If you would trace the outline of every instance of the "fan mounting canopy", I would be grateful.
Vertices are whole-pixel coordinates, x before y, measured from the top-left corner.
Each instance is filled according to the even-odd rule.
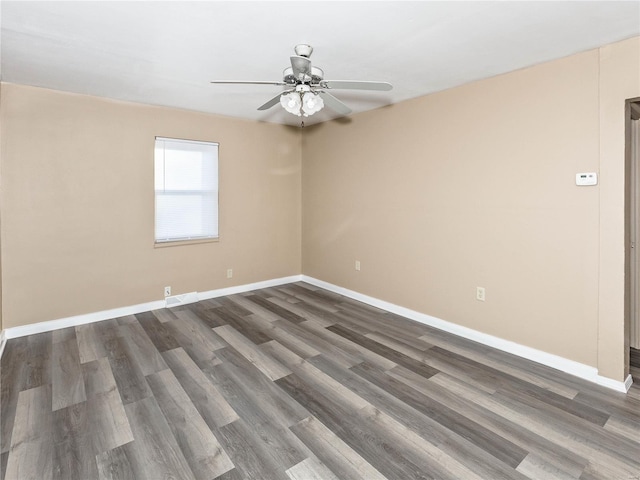
[[[296,55],[309,58],[311,55],[313,51],[313,47],[309,45],[305,44],[298,44],[294,49]]]

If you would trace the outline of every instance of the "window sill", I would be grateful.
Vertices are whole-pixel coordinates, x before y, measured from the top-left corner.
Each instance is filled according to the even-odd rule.
[[[154,248],[161,248],[177,246],[198,244],[207,243],[215,243],[219,242],[219,236],[214,238],[210,238],[187,240],[181,240],[161,242],[154,242]]]

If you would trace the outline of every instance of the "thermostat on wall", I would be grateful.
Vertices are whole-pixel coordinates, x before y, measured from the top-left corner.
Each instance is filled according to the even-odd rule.
[[[587,173],[576,173],[576,185],[581,186],[590,186],[597,185],[597,172],[589,172]]]

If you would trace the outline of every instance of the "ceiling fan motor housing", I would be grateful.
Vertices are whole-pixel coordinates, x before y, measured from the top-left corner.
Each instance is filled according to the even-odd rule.
[[[294,85],[301,82],[306,83],[310,83],[315,84],[319,83],[323,80],[324,74],[323,70],[315,66],[311,66],[311,75],[305,75],[303,79],[299,79],[293,72],[293,68],[291,67],[285,68],[283,72],[283,82]]]

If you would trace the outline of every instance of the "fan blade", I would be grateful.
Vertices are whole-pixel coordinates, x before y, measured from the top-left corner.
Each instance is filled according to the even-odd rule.
[[[212,81],[209,83],[214,84],[238,84],[257,85],[255,84],[262,85],[275,85],[282,86],[287,85],[287,84],[283,82],[267,81]]]
[[[330,108],[338,113],[344,115],[349,115],[352,111],[348,106],[329,93],[321,90],[317,92],[322,98],[325,104]]]
[[[305,81],[305,77],[311,77],[311,62],[308,58],[300,56],[291,56],[290,59],[293,71],[294,78]]]
[[[266,110],[274,106],[280,102],[280,98],[282,94],[279,94],[274,97],[258,108],[258,110]]]
[[[388,91],[393,88],[391,84],[386,82],[366,81],[355,81],[333,80],[335,81],[327,80],[320,83],[323,88],[336,89],[346,89],[365,90]]]

